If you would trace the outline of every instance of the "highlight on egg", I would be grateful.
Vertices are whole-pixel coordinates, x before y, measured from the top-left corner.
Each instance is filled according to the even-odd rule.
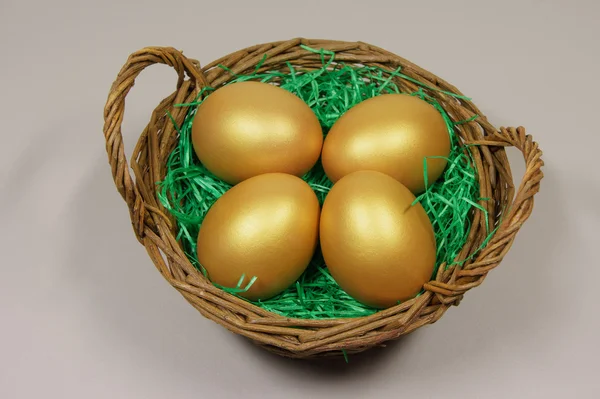
[[[357,171],[346,175],[334,184],[327,196],[322,207],[320,223],[320,241],[322,254],[331,275],[344,291],[361,303],[376,308],[386,308],[414,297],[432,276],[436,259],[436,243],[433,227],[422,205],[418,202],[412,205],[415,197],[408,188],[390,176],[377,171]]]
[[[426,189],[424,175],[424,159],[428,156],[427,163],[427,186],[433,184],[442,174],[447,164],[446,158],[450,155],[451,145],[449,132],[445,121],[439,111],[426,101],[412,95],[391,93],[381,95],[364,100],[351,108],[336,121],[329,131],[323,144],[322,157],[323,168],[329,179],[335,182],[350,173],[361,170],[374,170],[390,175],[407,187],[415,194],[421,193]]]
[[[200,227],[197,242],[197,254],[199,263],[206,269],[210,281],[225,287],[235,287],[242,276],[246,277],[246,282],[256,277],[248,291],[239,294],[250,300],[265,300],[279,294],[295,282],[309,265],[318,244],[320,205],[316,195],[309,185],[300,178],[292,175],[279,173],[268,173],[249,178],[228,190],[211,206]]]
[[[199,106],[192,122],[192,142],[195,153],[202,164],[215,176],[232,185],[259,174],[279,172],[301,177],[315,165],[320,157],[323,141],[323,132],[319,120],[312,110],[302,99],[290,92],[272,84],[255,81],[242,81],[228,84],[219,88],[207,96]]]

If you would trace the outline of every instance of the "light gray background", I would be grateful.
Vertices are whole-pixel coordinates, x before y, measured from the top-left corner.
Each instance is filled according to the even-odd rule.
[[[471,0],[433,1],[273,1],[106,1],[94,3],[76,0],[32,1],[0,0],[1,227],[0,326],[0,398],[307,398],[394,397],[417,398],[599,398],[598,287],[600,260],[597,252],[600,193],[598,165],[599,133],[600,7],[596,1]],[[104,150],[102,113],[109,87],[129,53],[150,45],[172,45],[205,64],[222,55],[253,44],[301,36],[371,42],[403,56],[445,78],[473,98],[496,126],[525,125],[544,150],[545,177],[533,214],[500,267],[436,324],[427,327],[384,349],[351,358],[351,362],[313,363],[286,360],[263,352],[200,316],[158,273],[132,233],[126,207],[114,188]],[[168,67],[158,66],[144,72],[128,98],[124,129],[128,155],[155,105],[174,88],[176,76]],[[517,178],[524,172],[518,153],[511,152]]]

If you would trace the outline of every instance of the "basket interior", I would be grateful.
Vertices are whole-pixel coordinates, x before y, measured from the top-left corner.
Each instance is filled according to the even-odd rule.
[[[501,217],[509,192],[505,183],[499,183],[503,188],[492,191],[489,168],[492,164],[485,164],[486,156],[477,146],[467,145],[477,135],[485,135],[485,130],[479,123],[482,116],[469,106],[470,100],[457,91],[442,87],[422,76],[417,76],[405,65],[388,65],[377,62],[345,60],[344,55],[321,48],[303,46],[314,57],[269,63],[269,57],[261,56],[255,64],[240,70],[217,61],[204,69],[211,87],[205,87],[193,102],[175,104],[184,114],[182,123],[173,122],[177,134],[171,142],[157,199],[172,216],[176,227],[176,237],[189,261],[206,277],[203,269],[196,259],[196,236],[203,217],[211,206],[230,186],[216,178],[201,165],[192,149],[190,139],[191,123],[197,107],[211,91],[224,85],[245,80],[260,80],[281,86],[302,98],[316,113],[325,133],[346,110],[363,100],[380,94],[400,92],[418,96],[436,107],[446,121],[452,144],[452,149],[445,175],[418,197],[427,212],[434,227],[438,244],[438,257],[432,278],[468,264],[493,235]],[[346,294],[331,277],[318,250],[310,266],[295,285],[276,297],[251,304],[270,312],[292,319],[323,319],[354,318],[372,315],[380,311],[361,304]],[[331,185],[319,163],[303,178],[311,185],[322,204]],[[234,296],[246,288],[251,276],[243,276],[237,287],[217,287]]]

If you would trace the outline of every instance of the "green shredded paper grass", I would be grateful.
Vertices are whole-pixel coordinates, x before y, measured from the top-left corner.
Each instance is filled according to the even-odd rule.
[[[466,261],[457,259],[469,235],[472,210],[476,208],[485,213],[480,204],[478,179],[469,151],[459,145],[455,126],[468,121],[454,122],[436,100],[428,95],[424,89],[435,90],[401,73],[400,69],[389,71],[375,67],[334,62],[334,53],[305,47],[306,50],[321,54],[322,68],[301,72],[288,63],[289,72],[275,71],[258,72],[261,64],[251,74],[234,76],[227,84],[248,80],[277,83],[282,88],[296,95],[309,105],[319,119],[325,134],[342,114],[363,100],[386,93],[402,93],[393,80],[406,79],[420,86],[419,90],[408,94],[417,96],[433,105],[442,115],[447,125],[452,147],[444,175],[427,188],[425,192],[417,197],[426,211],[433,225],[437,244],[437,257],[434,276],[441,264],[452,265]],[[197,107],[213,88],[205,88],[194,103],[177,105],[190,108],[182,126],[175,126],[179,134],[179,141],[169,157],[165,179],[159,184],[159,199],[177,221],[178,239],[191,263],[206,275],[206,271],[197,260],[196,248],[197,236],[203,219],[213,203],[232,186],[217,178],[201,165],[194,152],[191,141],[191,126]],[[287,317],[309,319],[359,317],[369,315],[379,311],[356,301],[342,290],[329,273],[321,254],[318,250],[310,265],[297,282],[282,293],[270,299],[253,303],[267,310]],[[322,204],[332,184],[319,163],[302,178],[313,188]],[[255,280],[255,276],[241,276],[236,287],[219,287],[235,295],[248,289]],[[443,92],[458,98],[465,98],[452,93]],[[424,158],[425,176],[427,163]]]

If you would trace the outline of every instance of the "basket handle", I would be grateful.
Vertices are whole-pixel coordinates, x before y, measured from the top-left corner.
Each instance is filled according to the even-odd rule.
[[[505,211],[505,215],[497,231],[489,242],[472,263],[467,264],[462,268],[455,269],[453,274],[448,282],[438,281],[431,281],[425,284],[425,289],[436,294],[442,303],[458,303],[463,294],[472,288],[481,284],[488,272],[498,266],[512,245],[517,233],[532,213],[534,197],[539,191],[543,173],[541,169],[544,164],[541,158],[542,152],[538,145],[526,131],[524,127],[502,127],[495,133],[482,139],[470,143],[478,145],[493,147],[514,147],[522,152],[526,165],[526,170],[512,202]]]
[[[540,183],[543,178],[543,173],[541,169],[543,165],[542,152],[538,145],[526,131],[524,127],[512,127],[506,128],[502,127],[493,135],[480,142],[480,145],[514,147],[521,151],[525,161],[526,169],[516,194],[510,206],[505,210],[506,214],[498,230],[487,246],[479,255],[477,260],[483,259],[495,251],[494,247],[502,244],[510,246],[516,234],[532,213],[534,201],[534,195],[540,191]],[[476,262],[465,269],[472,269],[478,267]]]
[[[134,85],[136,77],[146,68],[155,64],[163,64],[173,67],[178,74],[177,91],[184,85],[186,75],[190,78],[194,90],[197,94],[202,87],[208,86],[207,81],[197,61],[188,58],[181,52],[171,47],[147,47],[131,54],[119,72],[111,87],[104,110],[104,125],[103,129],[108,157],[112,172],[113,179],[118,191],[125,201],[130,210],[132,220],[138,239],[142,232],[143,226],[143,209],[140,193],[132,178],[124,148],[122,132],[121,128],[123,119],[125,104],[125,99],[128,93]],[[137,215],[136,210],[142,213]]]

